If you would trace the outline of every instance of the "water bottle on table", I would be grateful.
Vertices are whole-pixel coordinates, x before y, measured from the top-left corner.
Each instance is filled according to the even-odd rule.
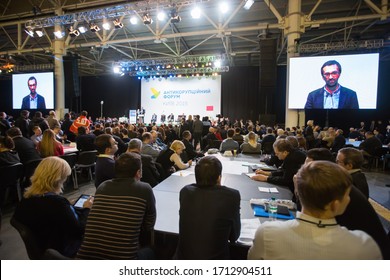
[[[277,203],[275,198],[273,196],[269,201],[268,208],[269,220],[271,221],[275,221],[277,220],[276,215],[277,217]]]

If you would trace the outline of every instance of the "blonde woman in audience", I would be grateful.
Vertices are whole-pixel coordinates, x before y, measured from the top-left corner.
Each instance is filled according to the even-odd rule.
[[[261,153],[261,144],[259,144],[256,140],[256,134],[252,131],[248,133],[248,142],[245,142],[241,144],[240,148],[242,153]]]
[[[23,198],[16,208],[13,218],[28,227],[34,234],[37,240],[36,244],[43,252],[48,248],[52,248],[58,251],[62,254],[68,257],[73,257],[76,253],[81,243],[87,217],[93,202],[92,196],[84,202],[83,208],[75,209],[65,197],[61,196],[63,184],[71,173],[71,169],[68,163],[64,160],[58,157],[47,157],[38,165],[31,179],[32,185],[26,191]]]
[[[173,141],[169,149],[162,151],[158,157],[157,158],[156,162],[160,163],[166,174],[162,174],[166,176],[162,176],[164,177],[168,177],[169,175],[177,170],[180,170],[188,168],[192,165],[192,160],[189,160],[186,164],[182,161],[180,156],[183,152],[185,150],[185,146],[183,142],[178,140],[174,140],[176,141]]]
[[[46,129],[43,134],[42,141],[38,143],[38,150],[42,158],[48,157],[51,156],[59,156],[64,154],[64,152],[63,147],[61,143],[55,139],[55,133],[50,129]]]

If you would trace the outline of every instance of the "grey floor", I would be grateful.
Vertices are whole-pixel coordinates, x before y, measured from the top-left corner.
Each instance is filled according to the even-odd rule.
[[[9,222],[13,212],[13,208],[9,207],[3,214],[3,218],[1,227],[0,238],[2,244],[0,247],[0,260],[28,260],[28,258],[23,242],[18,233],[10,224]],[[378,169],[377,171],[366,172],[367,179],[370,187],[370,197],[383,206],[390,210],[390,187],[386,187],[386,184],[390,184],[390,173],[387,169],[386,173]],[[86,194],[93,195],[95,191],[94,183],[85,183],[77,190],[68,191],[64,194],[71,202],[77,199],[82,194]],[[390,231],[390,221],[380,217],[386,232]]]

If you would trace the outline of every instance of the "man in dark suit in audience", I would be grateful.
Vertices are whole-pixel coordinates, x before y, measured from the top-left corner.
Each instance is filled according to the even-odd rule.
[[[33,141],[27,138],[23,137],[22,133],[18,127],[12,127],[7,131],[7,135],[11,137],[13,140],[15,144],[15,149],[18,153],[21,163],[25,164],[26,163],[30,161],[35,160],[41,159],[41,158],[39,154]]]
[[[96,189],[102,182],[114,178],[115,174],[115,162],[114,155],[118,149],[117,143],[111,135],[103,134],[96,137],[95,142],[95,146],[99,154],[96,161],[95,172],[95,185]]]
[[[345,146],[346,140],[344,136],[343,135],[343,130],[339,129],[337,129],[335,135],[336,136],[335,138],[331,150],[332,148],[332,152],[336,153]]]
[[[141,181],[148,183],[153,187],[155,186],[161,181],[160,174],[156,165],[159,163],[155,163],[152,156],[145,154],[141,154],[142,145],[142,141],[137,138],[134,138],[129,141],[127,152],[131,152],[133,153],[140,154],[141,155],[142,165],[142,176]]]
[[[193,160],[197,157],[203,157],[204,155],[204,154],[196,152],[193,145],[192,145],[190,141],[191,139],[191,132],[187,130],[182,133],[182,141],[185,146],[185,154],[184,151],[181,155],[183,161],[186,162],[189,160]],[[184,155],[188,158],[183,158],[184,156]]]
[[[96,150],[95,143],[94,144],[96,137],[94,134],[88,133],[87,135],[87,131],[85,127],[84,126],[80,126],[79,128],[78,126],[78,134],[76,138],[77,149],[80,151],[89,151]]]
[[[241,228],[240,219],[240,193],[236,190],[221,185],[222,168],[222,164],[216,157],[206,156],[199,160],[195,168],[195,172],[196,184],[186,185],[180,192],[180,200],[179,241],[176,256],[179,259],[230,259],[229,246],[229,242],[234,242],[239,238]]]
[[[294,190],[293,177],[305,161],[306,155],[301,151],[297,149],[294,149],[291,143],[285,139],[277,139],[273,145],[274,151],[279,160],[283,160],[283,163],[280,168],[276,171],[264,171],[260,169],[256,171],[256,175],[252,176],[253,180],[261,181],[283,186],[287,186],[292,191]]]
[[[382,144],[380,140],[374,136],[374,135],[371,131],[367,131],[365,134],[366,139],[359,145],[359,149],[363,150],[363,155],[366,156],[373,156],[376,154],[377,150],[381,148],[382,146]]]

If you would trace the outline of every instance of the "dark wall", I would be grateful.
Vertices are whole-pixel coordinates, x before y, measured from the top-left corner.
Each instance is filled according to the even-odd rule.
[[[102,76],[100,77],[83,77],[81,80],[81,108],[88,111],[89,115],[95,118],[100,116],[101,112],[101,101],[104,101],[103,110],[103,116],[117,117],[128,116],[130,109],[137,109],[140,105],[140,81],[136,77],[122,76],[124,77],[114,76]]]

